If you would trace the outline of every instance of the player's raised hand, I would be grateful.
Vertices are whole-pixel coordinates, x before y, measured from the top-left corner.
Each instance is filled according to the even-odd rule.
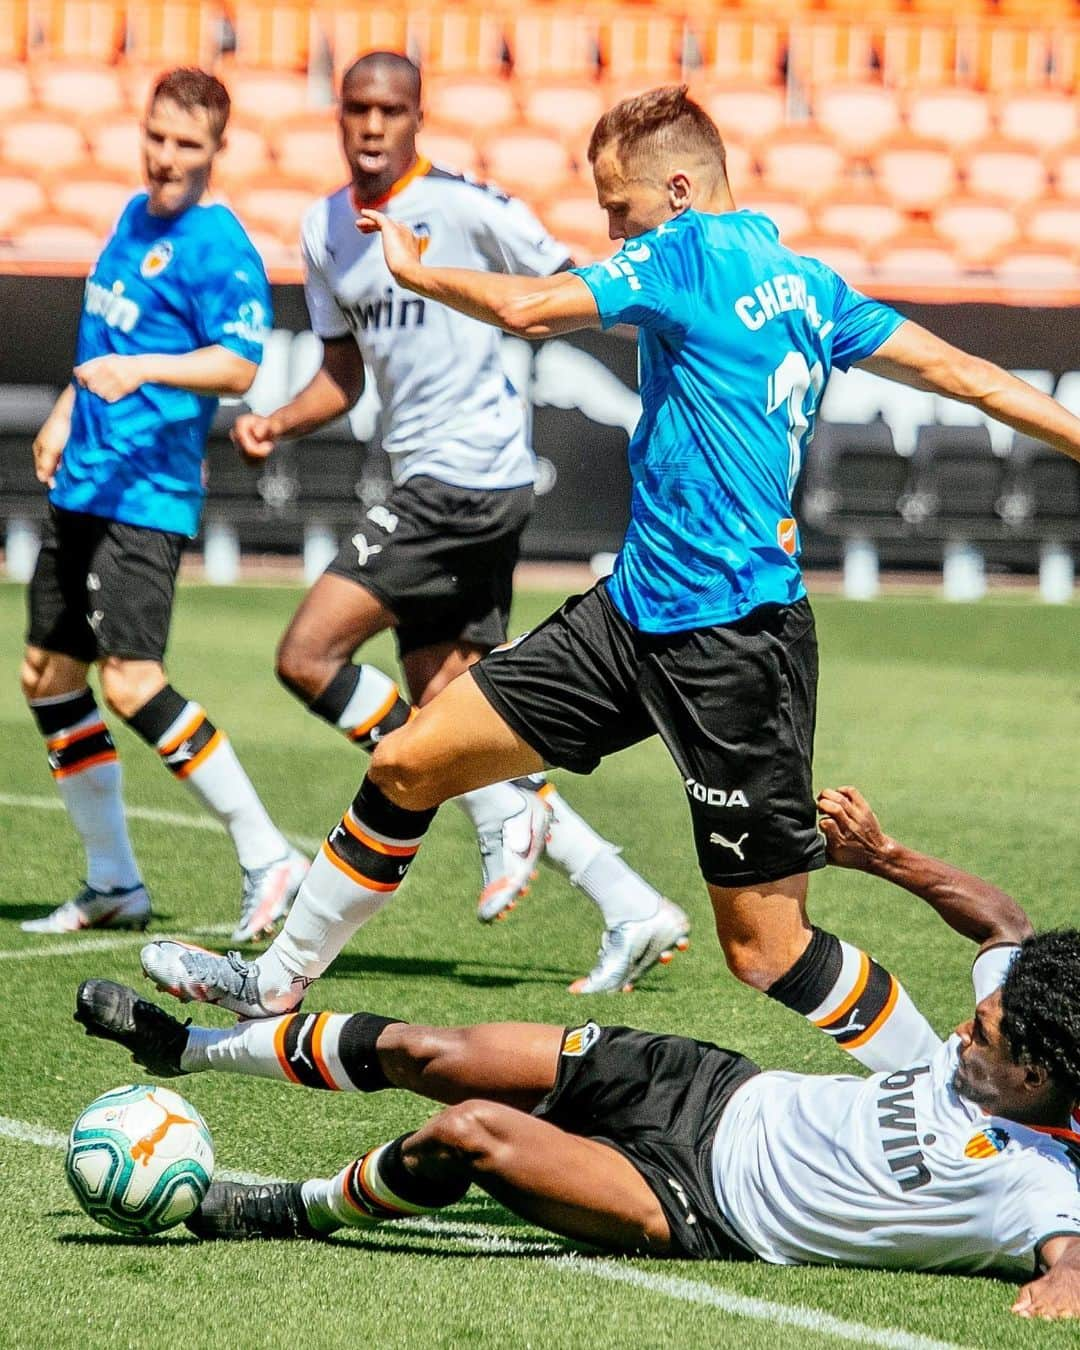
[[[146,381],[146,368],[142,355],[106,355],[94,358],[74,368],[73,375],[79,385],[109,403],[114,403],[136,391]]]
[[[890,843],[873,811],[856,788],[849,786],[825,789],[818,795],[817,804],[820,816],[819,827],[825,837],[829,862],[834,865],[868,871],[874,859],[880,857]]]
[[[276,447],[276,439],[270,418],[251,413],[246,413],[237,418],[231,430],[231,440],[243,459],[250,464],[258,464],[267,459]]]
[[[423,245],[425,241],[411,231],[407,225],[391,219],[382,213],[371,209],[363,209],[356,221],[357,228],[364,234],[381,233],[387,266],[396,279],[402,280],[412,270],[420,265]]]

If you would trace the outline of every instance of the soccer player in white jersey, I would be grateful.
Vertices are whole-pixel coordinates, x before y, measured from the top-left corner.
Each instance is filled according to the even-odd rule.
[[[255,1186],[216,1182],[188,1227],[205,1238],[320,1237],[342,1227],[365,1228],[453,1205],[475,1183],[525,1219],[571,1238],[638,1255],[843,1265],[967,1274],[1003,1268],[1035,1276],[1016,1295],[1012,1311],[1027,1317],[1080,1317],[1080,1137],[1069,1126],[1080,1092],[1080,930],[1034,935],[1022,909],[997,887],[888,838],[858,791],[845,786],[818,797],[831,862],[886,879],[926,901],[951,928],[980,944],[973,968],[976,1010],[946,1042],[869,1077],[764,1071],[739,1054],[700,1041],[616,1028],[497,1024],[451,1029],[415,1026],[374,1015],[298,1014],[221,1031],[185,1027],[123,986],[90,980],[79,989],[76,1017],[91,1034],[116,1040],[155,1073],[231,1070],[324,1089],[375,1091],[395,1086],[450,1105],[416,1130],[372,1148],[333,1178]]]
[[[388,270],[378,241],[358,235],[354,222],[359,207],[377,205],[425,237],[428,256],[444,265],[548,275],[571,265],[566,253],[520,202],[428,162],[417,153],[421,90],[419,69],[403,55],[377,51],[359,59],[343,76],[339,125],[352,183],[315,204],[304,221],[302,241],[310,322],[323,343],[322,366],[304,390],[270,415],[240,417],[232,435],[243,453],[256,462],[270,454],[278,440],[305,434],[341,415],[360,397],[366,375],[375,382],[381,406],[378,439],[390,458],[395,484],[388,501],[371,508],[297,611],[279,647],[276,670],[283,683],[313,711],[366,751],[409,718],[412,706],[383,672],[351,659],[379,631],[394,629],[411,702],[422,706],[484,654],[504,642],[520,538],[532,508],[535,461],[528,440],[522,403],[503,373],[499,334],[483,324],[400,289]],[[637,875],[542,777],[484,787],[458,799],[477,829],[485,880],[477,912],[484,923],[504,915],[526,886],[548,834],[547,853],[601,909],[605,932],[597,966],[570,987],[576,992],[619,991],[686,942],[688,918]]]

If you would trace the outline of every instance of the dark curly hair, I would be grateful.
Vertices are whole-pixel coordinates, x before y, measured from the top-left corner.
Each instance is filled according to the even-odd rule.
[[[1044,932],[1027,938],[1021,945],[1002,986],[1002,1032],[1017,1062],[1043,1067],[1072,1102],[1080,1101],[1080,929],[1063,929]]]

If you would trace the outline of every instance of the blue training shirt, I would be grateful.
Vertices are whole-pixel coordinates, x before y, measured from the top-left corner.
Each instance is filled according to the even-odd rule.
[[[790,503],[820,396],[833,364],[843,369],[874,352],[904,320],[897,312],[850,289],[827,265],[784,248],[770,219],[751,210],[709,215],[691,210],[624,245],[611,259],[575,270],[595,296],[603,328],[622,322],[639,326],[639,375],[642,415],[628,446],[632,493],[630,524],[607,589],[615,605],[633,626],[646,632],[675,632],[734,621],[764,603],[791,603],[805,594],[798,565],[799,539]]]
[[[174,218],[153,217],[147,210],[147,195],[141,192],[129,202],[87,281],[77,343],[77,365],[102,355],[183,354],[216,344],[258,364],[272,320],[269,287],[261,259],[235,216],[224,205],[195,205]],[[219,400],[159,384],[147,384],[112,404],[77,386],[70,433],[49,499],[57,506],[130,524],[193,536],[197,532],[203,496],[202,465],[207,434]]]

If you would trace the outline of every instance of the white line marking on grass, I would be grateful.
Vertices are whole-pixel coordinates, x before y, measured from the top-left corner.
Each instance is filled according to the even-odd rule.
[[[97,952],[123,948],[135,945],[142,945],[151,940],[145,933],[134,932],[121,935],[94,937],[74,938],[48,945],[39,945],[31,947],[0,950],[0,961],[20,961],[38,958],[77,956],[87,952]],[[232,925],[219,925],[191,930],[187,934],[192,937],[206,937],[225,936],[232,932]]]
[[[891,1328],[881,1328],[837,1318],[830,1314],[801,1305],[783,1304],[728,1292],[702,1282],[650,1273],[610,1259],[563,1256],[537,1267],[630,1285],[649,1293],[720,1310],[731,1315],[765,1323],[793,1327],[861,1345],[879,1347],[883,1350],[963,1350],[958,1345]],[[455,1241],[472,1250],[537,1256],[561,1250],[547,1243],[511,1238],[484,1224],[424,1217],[404,1221],[404,1226],[444,1240]],[[67,1149],[67,1137],[51,1129],[0,1115],[0,1137],[54,1149]],[[264,1184],[282,1179],[254,1173],[217,1168],[215,1177],[247,1184]]]
[[[224,827],[216,820],[211,817],[144,807],[130,806],[124,809],[129,819],[171,826],[178,828],[216,832],[224,832]],[[0,793],[0,805],[32,810],[65,811],[64,803],[56,798],[41,796]],[[310,852],[315,852],[320,848],[325,836],[315,837],[288,833],[288,837],[298,846]]]

